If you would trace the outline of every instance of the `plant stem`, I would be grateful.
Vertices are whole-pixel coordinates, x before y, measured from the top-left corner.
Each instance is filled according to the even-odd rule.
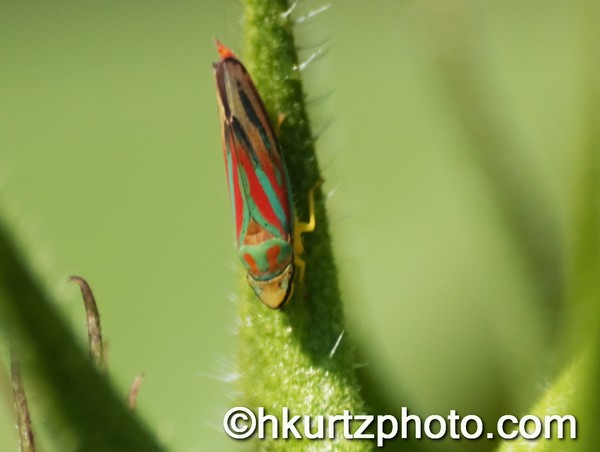
[[[37,383],[45,401],[44,405],[50,409],[53,420],[65,435],[61,434],[61,450],[100,451],[128,452],[133,450],[156,451],[162,450],[142,424],[134,417],[93,364],[58,313],[53,302],[31,270],[0,218],[0,330],[5,333],[21,362],[24,379]]]
[[[251,408],[264,407],[266,413],[280,417],[283,407],[289,408],[291,415],[342,415],[346,409],[353,414],[363,413],[364,409],[355,376],[354,351],[345,330],[344,317],[322,192],[319,186],[315,191],[316,230],[303,236],[306,270],[303,283],[283,309],[274,311],[264,306],[244,283],[240,302],[239,347],[238,362],[243,405]],[[307,193],[321,178],[316,157],[314,142],[306,109],[290,17],[283,14],[290,8],[285,0],[247,0],[244,4],[244,61],[263,99],[272,119],[283,113],[285,118],[280,128],[279,140],[287,167],[300,221],[306,221],[308,216]],[[371,450],[371,443],[344,440],[339,426],[336,441],[313,441],[309,447],[342,450]],[[305,441],[280,441],[260,442],[260,447],[272,450],[304,450],[308,447]]]

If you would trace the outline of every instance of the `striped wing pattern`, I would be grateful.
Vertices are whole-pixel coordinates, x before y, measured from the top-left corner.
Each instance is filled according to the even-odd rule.
[[[275,135],[263,103],[252,80],[244,67],[228,48],[217,42],[217,46],[221,59],[214,67],[221,123],[223,149],[234,218],[239,256],[247,271],[247,280],[257,296],[271,309],[278,309],[290,298],[293,291],[296,260],[302,260],[294,254],[292,229],[294,222],[290,202],[291,198],[287,176]]]
[[[221,115],[224,151],[224,155],[235,221],[238,246],[243,244],[252,222],[263,228],[271,235],[289,242],[291,229],[290,208],[286,175],[276,139],[262,101],[252,81],[243,65],[231,55],[221,59],[215,66],[215,71]]]

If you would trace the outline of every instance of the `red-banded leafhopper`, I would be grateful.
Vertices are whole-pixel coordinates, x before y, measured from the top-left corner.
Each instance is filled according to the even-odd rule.
[[[299,273],[299,279],[303,279],[304,263],[300,257],[303,250],[300,234],[315,229],[313,191],[309,195],[310,222],[302,223],[295,221],[293,200],[286,168],[276,136],[263,102],[248,72],[232,51],[217,41],[217,48],[221,58],[214,66],[214,72],[220,116],[224,157],[230,196],[235,224],[237,246],[240,258],[247,272],[247,279],[257,296],[270,308],[280,308],[290,297],[293,290],[295,273]]]

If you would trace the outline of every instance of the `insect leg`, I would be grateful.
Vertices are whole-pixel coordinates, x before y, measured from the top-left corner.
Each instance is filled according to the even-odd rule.
[[[310,190],[308,194],[309,208],[309,222],[301,222],[297,220],[296,221],[294,230],[296,237],[300,237],[299,233],[300,234],[307,232],[311,232],[315,229],[316,225],[314,203],[314,191],[322,184],[322,180],[318,180],[313,186]]]
[[[314,191],[322,184],[322,180],[319,180],[310,190],[308,194],[309,206],[309,222],[301,222],[296,218],[294,228],[294,262],[298,273],[299,281],[303,282],[305,267],[306,266],[305,262],[301,257],[304,251],[301,234],[314,231],[316,224],[314,202]]]

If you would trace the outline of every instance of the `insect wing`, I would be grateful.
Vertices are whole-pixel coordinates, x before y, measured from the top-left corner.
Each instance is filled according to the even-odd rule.
[[[284,166],[275,136],[263,103],[247,71],[235,57],[228,55],[220,60],[215,67],[215,77],[217,84],[217,94],[221,115],[224,155],[239,245],[244,238],[250,218],[274,236],[289,240],[291,224],[287,181]]]

